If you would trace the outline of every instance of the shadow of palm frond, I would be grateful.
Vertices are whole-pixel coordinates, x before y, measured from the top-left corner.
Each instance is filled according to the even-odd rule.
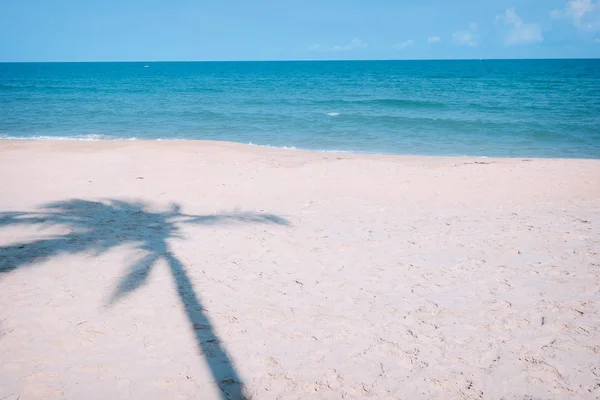
[[[174,204],[165,212],[151,211],[146,203],[109,200],[103,202],[73,199],[43,205],[38,212],[0,212],[0,226],[26,225],[62,228],[70,232],[59,235],[53,235],[36,241],[20,243],[0,247],[0,274],[24,267],[54,256],[65,254],[90,253],[97,256],[113,248],[126,244],[131,244],[146,252],[145,256],[129,265],[110,298],[109,304],[113,304],[144,285],[152,268],[162,259],[168,265],[191,328],[194,332],[199,351],[206,361],[224,399],[243,399],[243,384],[230,358],[215,333],[211,322],[196,292],[184,266],[169,248],[169,239],[182,239],[181,226],[188,224],[203,225],[229,223],[259,223],[289,226],[288,220],[273,214],[259,213],[232,213],[205,215],[193,215],[182,213],[180,205]]]

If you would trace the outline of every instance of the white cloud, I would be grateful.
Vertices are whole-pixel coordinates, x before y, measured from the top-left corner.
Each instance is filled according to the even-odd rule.
[[[454,42],[461,45],[467,45],[471,47],[476,47],[477,45],[476,38],[474,34],[468,31],[458,31],[454,33],[452,37]]]
[[[594,31],[600,29],[600,2],[597,0],[570,0],[564,9],[555,9],[550,12],[551,17],[558,19],[563,18],[569,19],[573,25],[580,29],[585,30]]]
[[[341,46],[339,45],[334,46],[330,49],[333,51],[349,51],[366,48],[367,44],[363,43],[361,40],[357,39],[353,39],[351,43],[346,45]]]
[[[460,45],[465,45],[471,47],[477,47],[477,33],[478,25],[474,22],[470,22],[468,30],[460,30],[453,33],[452,38],[453,42]]]
[[[503,16],[498,16],[497,19],[504,22],[509,28],[505,38],[505,45],[519,45],[537,43],[542,41],[543,37],[541,29],[536,23],[524,23],[522,19],[517,15],[514,8],[508,8]]]
[[[453,33],[452,38],[455,44],[464,45],[471,47],[477,47],[477,33],[478,25],[473,22],[469,24],[469,30],[460,30]]]
[[[395,45],[394,48],[399,49],[404,49],[413,45],[414,43],[414,41],[412,40],[407,40],[403,42]]]
[[[568,4],[566,9],[567,15],[571,16],[579,20],[586,14],[592,11],[597,7],[598,3],[593,3],[592,0],[571,0]]]
[[[306,48],[304,51],[313,52],[319,52],[342,51],[349,51],[367,48],[367,44],[358,39],[353,39],[350,44],[344,45],[338,45],[330,47],[319,44],[314,44]]]
[[[428,39],[428,43],[432,44],[436,43],[439,43],[441,40],[442,39],[438,36],[430,36]]]

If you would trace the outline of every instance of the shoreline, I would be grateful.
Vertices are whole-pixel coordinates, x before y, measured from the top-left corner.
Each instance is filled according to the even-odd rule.
[[[124,143],[138,143],[142,144],[159,143],[171,144],[182,143],[192,144],[196,146],[208,146],[212,145],[216,146],[221,145],[233,147],[238,146],[250,149],[255,148],[279,151],[292,151],[302,153],[345,155],[355,157],[387,157],[410,158],[469,159],[496,160],[526,160],[530,159],[543,160],[575,160],[600,161],[600,156],[596,158],[564,157],[544,157],[532,156],[528,157],[516,156],[505,156],[499,157],[493,156],[471,155],[430,155],[387,153],[381,153],[361,152],[342,150],[317,150],[313,149],[297,148],[293,146],[276,146],[220,140],[190,139],[139,139],[135,138],[113,139],[85,139],[63,138],[54,139],[22,138],[24,139],[14,138],[6,139],[0,138],[0,148],[5,144],[14,144],[39,143],[57,143],[66,144],[89,143],[119,144]]]

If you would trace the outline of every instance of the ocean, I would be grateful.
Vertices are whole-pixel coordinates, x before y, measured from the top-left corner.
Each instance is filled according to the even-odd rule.
[[[210,139],[268,146],[329,151],[418,155],[452,155],[518,157],[600,158],[600,60],[460,60],[454,61],[298,61],[266,62],[134,62],[110,63],[0,63],[0,139],[62,139],[85,140],[125,139]]]

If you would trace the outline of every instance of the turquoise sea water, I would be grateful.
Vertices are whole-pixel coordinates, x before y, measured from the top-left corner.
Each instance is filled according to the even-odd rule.
[[[0,63],[0,138],[45,139],[212,139],[281,147],[375,153],[495,156],[600,158],[600,60],[474,60],[468,61],[196,62],[98,63]]]

